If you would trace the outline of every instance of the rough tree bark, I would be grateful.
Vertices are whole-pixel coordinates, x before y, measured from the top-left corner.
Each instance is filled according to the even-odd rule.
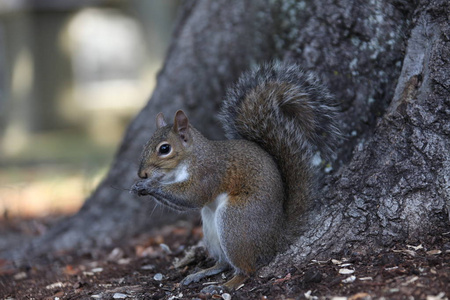
[[[329,258],[331,254],[367,252],[390,246],[395,242],[417,242],[430,240],[449,230],[450,206],[450,48],[449,3],[444,1],[423,1],[416,6],[411,23],[402,66],[390,104],[373,129],[373,135],[367,140],[361,140],[355,149],[350,163],[342,167],[329,182],[324,193],[325,199],[306,216],[302,235],[288,251],[279,255],[271,265],[262,270],[261,275],[285,272],[286,266],[303,263],[312,258]]]
[[[46,234],[27,245],[26,253],[40,254],[58,249],[85,248],[108,246],[116,241],[180,218],[167,210],[154,209],[152,201],[135,198],[120,189],[129,187],[136,178],[137,164],[142,146],[154,130],[154,117],[160,110],[170,117],[179,108],[185,109],[195,125],[209,137],[218,138],[222,136],[215,121],[215,115],[226,87],[234,81],[241,72],[253,64],[273,59],[292,61],[318,73],[340,101],[342,110],[340,122],[347,137],[339,146],[332,175],[326,175],[323,187],[323,198],[318,200],[313,210],[304,216],[303,235],[287,252],[279,255],[270,267],[270,271],[282,272],[286,266],[316,257],[327,256],[343,250],[362,251],[384,247],[395,241],[426,239],[431,232],[438,233],[449,229],[450,193],[450,67],[450,44],[449,5],[447,0],[413,1],[394,0],[366,1],[344,0],[302,1],[256,1],[198,0],[184,3],[164,67],[158,77],[158,84],[150,101],[130,126],[107,177],[88,200],[78,214],[60,223]],[[268,267],[262,273],[270,272]]]

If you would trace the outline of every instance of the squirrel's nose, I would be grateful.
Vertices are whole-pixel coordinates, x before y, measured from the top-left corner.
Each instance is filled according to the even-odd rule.
[[[141,179],[146,179],[148,178],[148,174],[146,170],[139,170],[138,175]]]

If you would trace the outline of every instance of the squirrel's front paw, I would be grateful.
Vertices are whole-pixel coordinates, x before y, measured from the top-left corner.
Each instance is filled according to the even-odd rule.
[[[140,196],[151,195],[152,193],[152,183],[147,180],[140,180],[136,182],[135,182],[131,188],[130,191],[130,193]]]
[[[132,186],[129,192],[132,194],[140,196],[145,195],[145,191],[143,181],[136,181]]]

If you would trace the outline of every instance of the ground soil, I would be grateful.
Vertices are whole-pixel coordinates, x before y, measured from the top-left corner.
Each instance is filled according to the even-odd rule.
[[[346,299],[352,300],[365,299],[424,299],[431,300],[448,299],[450,295],[450,232],[425,243],[418,243],[413,245],[399,244],[382,252],[370,255],[349,254],[332,257],[324,261],[312,261],[304,265],[293,266],[287,270],[283,277],[251,278],[237,291],[225,291],[218,289],[219,294],[213,295],[201,292],[203,288],[211,284],[220,285],[233,275],[230,271],[180,289],[179,283],[183,277],[199,269],[211,266],[213,262],[201,248],[194,248],[194,260],[185,267],[175,268],[172,263],[184,257],[186,250],[197,244],[202,237],[200,225],[178,224],[148,233],[113,249],[94,250],[82,253],[74,251],[47,255],[52,259],[39,259],[28,262],[28,266],[17,268],[12,261],[0,260],[0,299],[333,299],[337,300]],[[31,232],[30,227],[44,223],[27,221],[8,226],[0,222],[4,234],[6,226],[13,230],[24,228]]]

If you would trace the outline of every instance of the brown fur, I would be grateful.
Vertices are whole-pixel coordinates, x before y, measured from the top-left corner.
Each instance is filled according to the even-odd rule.
[[[150,195],[160,202],[177,210],[202,209],[206,246],[218,263],[213,267],[188,276],[181,283],[186,284],[220,272],[230,266],[235,269],[236,276],[224,285],[234,288],[260,267],[269,262],[276,252],[286,245],[286,236],[301,222],[301,216],[314,194],[314,177],[311,166],[311,159],[315,150],[322,149],[328,155],[338,134],[334,121],[333,99],[311,74],[304,74],[298,67],[274,64],[264,66],[244,75],[235,87],[230,90],[223,106],[221,116],[230,141],[210,141],[193,128],[182,111],[176,112],[173,125],[167,125],[161,113],[157,117],[157,130],[144,149],[138,174],[143,179],[133,186],[133,191],[140,195]],[[170,151],[161,151],[161,145],[170,145]]]

